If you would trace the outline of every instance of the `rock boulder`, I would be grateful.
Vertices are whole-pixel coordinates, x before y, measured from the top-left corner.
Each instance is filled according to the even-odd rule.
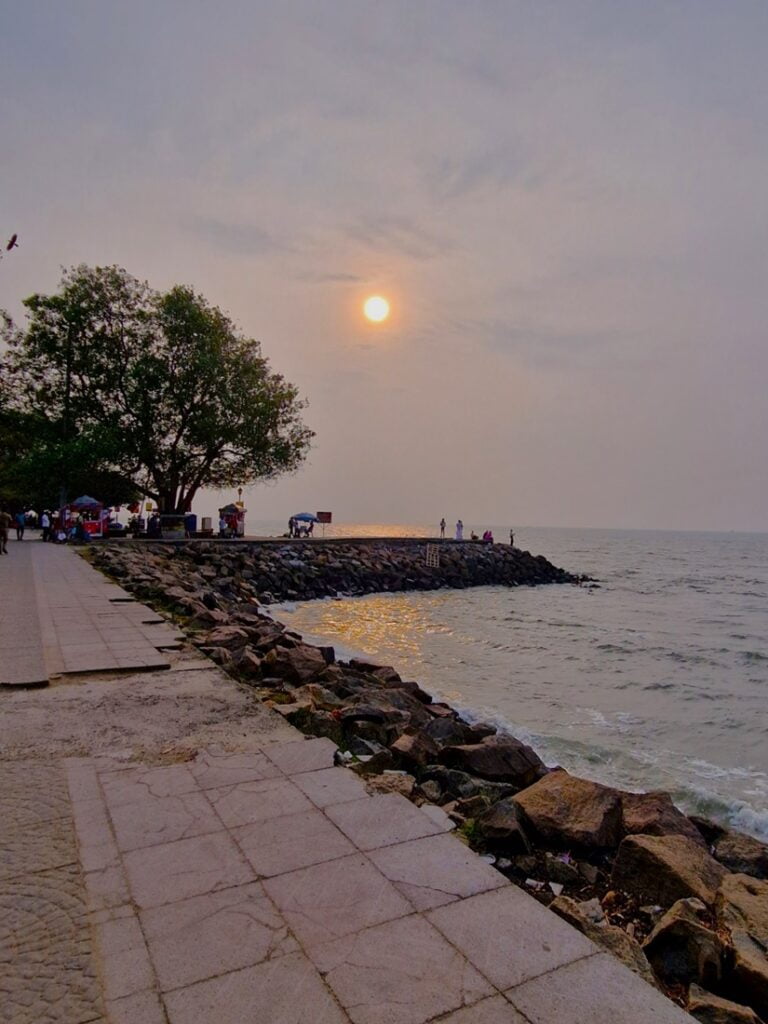
[[[546,773],[546,768],[536,753],[528,746],[510,736],[490,736],[475,744],[461,745],[445,748],[441,753],[439,759],[443,764],[492,781],[507,782],[519,788],[527,787]]]
[[[688,1012],[702,1024],[762,1024],[761,1020],[754,1011],[750,1008],[712,994],[696,984],[691,984],[689,991]]]
[[[668,907],[681,898],[696,897],[708,905],[712,904],[725,871],[697,842],[681,835],[659,836],[638,835],[627,837],[622,841],[614,864],[611,881],[613,886]]]
[[[270,675],[285,679],[289,682],[300,684],[311,681],[326,669],[326,662],[321,652],[315,648],[307,645],[301,645],[293,648],[276,647],[268,651],[264,659],[264,671]]]
[[[644,953],[658,975],[669,983],[685,984],[695,982],[711,988],[719,985],[722,981],[724,945],[720,937],[706,925],[707,907],[698,899],[684,899],[676,902],[660,919],[643,945]]]
[[[534,832],[544,841],[560,847],[577,847],[583,849],[600,849],[614,847],[621,839],[621,807],[620,794],[613,789],[573,776],[562,770],[552,772],[514,797],[515,802]]]
[[[391,751],[408,766],[422,767],[434,761],[438,752],[438,747],[434,740],[423,731],[404,732],[390,746]]]
[[[398,672],[392,666],[384,666],[359,659],[352,658],[349,663],[350,667],[354,670],[362,673],[366,673],[374,675],[384,683],[400,682],[401,678]]]
[[[506,799],[498,802],[478,818],[477,825],[480,832],[487,840],[498,843],[503,842],[505,853],[519,854],[529,853],[531,849],[530,843],[526,835],[520,810],[512,800]]]
[[[755,879],[745,874],[725,874],[718,892],[715,906],[718,923],[730,930],[733,949],[732,989],[759,1013],[764,1014],[768,1011],[768,882]]]
[[[715,841],[714,848],[714,857],[730,871],[749,875],[758,879],[768,879],[768,846],[749,836],[737,833],[727,832]]]
[[[231,625],[222,625],[208,632],[202,640],[202,644],[206,646],[225,648],[230,650],[244,647],[248,643],[249,637],[248,632],[240,627]]]
[[[642,834],[660,836],[677,834],[686,836],[700,845],[705,845],[702,835],[693,823],[675,807],[668,793],[661,791],[655,791],[647,793],[622,793],[622,824],[625,835]]]
[[[421,774],[421,781],[434,780],[441,788],[444,799],[465,799],[480,795],[487,797],[490,802],[495,802],[512,794],[515,790],[514,786],[497,783],[478,778],[457,769],[451,769],[441,765],[429,765]]]

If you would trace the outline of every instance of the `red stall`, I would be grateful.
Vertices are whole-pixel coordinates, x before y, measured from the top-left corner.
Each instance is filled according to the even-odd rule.
[[[85,531],[92,537],[103,537],[103,515],[104,507],[102,503],[86,494],[71,502],[69,507],[72,519],[81,518]]]

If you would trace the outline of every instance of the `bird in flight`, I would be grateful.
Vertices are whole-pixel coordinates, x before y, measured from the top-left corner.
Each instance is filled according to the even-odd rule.
[[[15,248],[18,248],[18,236],[15,232],[10,238],[5,246],[5,252],[8,252]],[[0,260],[4,254],[3,252],[0,252]]]

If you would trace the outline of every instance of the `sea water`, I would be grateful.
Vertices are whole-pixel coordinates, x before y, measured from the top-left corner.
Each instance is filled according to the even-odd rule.
[[[600,580],[599,590],[568,585],[413,592],[308,602],[275,609],[276,615],[311,641],[333,642],[340,657],[356,653],[396,666],[404,677],[416,679],[436,697],[450,701],[471,718],[487,720],[533,745],[546,762],[598,781],[634,790],[664,788],[686,812],[708,815],[764,839],[768,838],[768,535],[587,530],[523,529],[516,533],[516,543],[575,573],[588,573]],[[424,535],[430,527],[334,527],[335,535]]]

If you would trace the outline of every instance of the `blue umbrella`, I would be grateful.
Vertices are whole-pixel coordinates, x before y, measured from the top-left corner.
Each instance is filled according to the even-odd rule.
[[[300,513],[293,516],[292,518],[297,521],[304,522],[319,522],[318,518],[314,514],[308,513]]]

